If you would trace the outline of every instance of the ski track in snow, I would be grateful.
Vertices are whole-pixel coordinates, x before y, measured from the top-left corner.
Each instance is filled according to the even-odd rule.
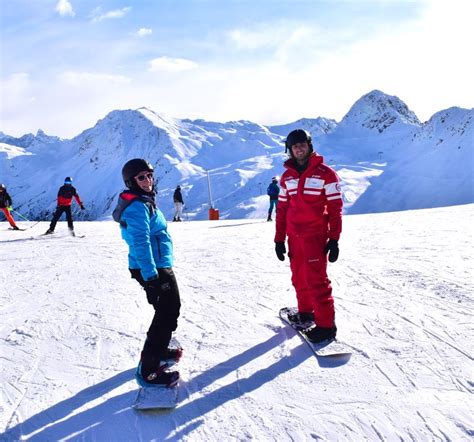
[[[183,302],[177,337],[186,350],[181,363],[180,403],[175,410],[137,412],[131,408],[137,389],[133,376],[145,334],[153,313],[143,292],[127,272],[126,249],[115,222],[77,222],[76,230],[87,237],[73,238],[64,233],[65,223],[58,224],[58,234],[36,241],[47,222],[25,232],[6,231],[6,223],[0,223],[1,341],[1,440],[66,440],[70,441],[227,440],[299,441],[314,440],[472,440],[473,347],[472,342],[472,226],[474,205],[437,209],[345,217],[339,262],[328,266],[334,290],[339,338],[353,349],[352,359],[343,366],[316,358],[296,333],[278,318],[279,307],[295,304],[288,261],[282,263],[273,255],[274,224],[258,220],[208,221],[169,224],[175,246],[175,269]]]

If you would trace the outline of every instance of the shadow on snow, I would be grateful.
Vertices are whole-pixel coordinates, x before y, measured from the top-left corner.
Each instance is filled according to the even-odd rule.
[[[30,441],[59,440],[107,440],[112,436],[117,440],[148,440],[152,438],[179,440],[204,423],[203,416],[225,404],[257,389],[314,356],[303,344],[292,350],[291,355],[255,372],[246,378],[240,378],[231,383],[209,392],[199,393],[216,381],[280,345],[287,339],[285,331],[279,327],[276,334],[269,339],[221,363],[180,385],[180,400],[182,405],[171,411],[167,410],[140,412],[135,411],[131,406],[137,393],[137,389],[113,397],[86,410],[70,416],[77,409],[86,405],[125,383],[133,379],[135,369],[129,369],[95,385],[84,389],[71,398],[63,401],[35,415],[11,428],[0,436],[0,440],[17,440],[22,437]],[[196,393],[196,398],[191,397]]]

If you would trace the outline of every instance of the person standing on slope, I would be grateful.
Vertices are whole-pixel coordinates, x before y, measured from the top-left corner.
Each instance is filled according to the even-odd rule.
[[[337,330],[335,322],[335,311],[331,285],[327,273],[327,261],[329,252],[329,262],[335,262],[339,254],[338,242],[342,228],[342,210],[343,204],[341,190],[336,172],[323,162],[323,157],[313,152],[313,147],[310,135],[302,129],[297,129],[288,134],[285,144],[290,157],[284,164],[286,170],[280,180],[281,189],[276,220],[275,249],[278,259],[284,261],[286,252],[285,240],[288,236],[288,253],[292,275],[292,283],[296,292],[298,312],[290,320],[298,324],[301,329],[310,324],[312,326],[304,331],[310,341],[319,342],[335,338]]]
[[[16,224],[11,214],[12,199],[8,193],[5,185],[0,183],[0,207],[13,230],[20,230]]]
[[[129,161],[123,166],[122,176],[127,189],[120,194],[118,203],[113,213],[114,220],[120,223],[121,235],[129,247],[128,264],[131,275],[145,290],[148,302],[156,310],[147,334],[136,374],[137,380],[140,385],[150,384],[171,387],[179,381],[179,372],[167,370],[182,356],[182,348],[169,348],[172,332],[176,330],[180,309],[180,295],[175,275],[173,271],[173,250],[172,241],[167,229],[167,224],[163,214],[157,207],[155,201],[153,167],[147,160],[137,158]]]
[[[178,185],[175,190],[173,195],[173,199],[175,208],[175,214],[173,220],[174,221],[182,221],[181,217],[184,203],[183,199],[180,185]]]
[[[71,207],[72,202],[72,198],[74,197],[81,210],[84,210],[85,208],[76,190],[72,185],[72,177],[66,177],[63,186],[61,186],[58,192],[57,199],[57,207],[56,209],[49,227],[45,234],[53,234],[56,226],[57,222],[63,213],[67,214],[66,215],[69,230],[74,236],[74,230]]]
[[[278,185],[278,181],[277,177],[273,177],[271,182],[267,189],[267,195],[269,196],[270,202],[268,213],[267,221],[272,221],[271,215],[272,217],[273,208],[275,208],[275,213],[277,210],[278,198],[280,191],[280,189]]]

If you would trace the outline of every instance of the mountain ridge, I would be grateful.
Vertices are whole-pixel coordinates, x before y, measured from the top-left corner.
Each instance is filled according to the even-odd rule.
[[[298,127],[311,132],[314,147],[339,174],[345,198],[345,213],[367,213],[444,206],[473,202],[473,180],[470,171],[473,164],[473,133],[474,110],[453,107],[437,112],[426,122],[422,123],[403,101],[375,89],[357,100],[340,122],[322,117],[301,119],[285,125],[267,126],[244,120],[223,123],[202,120],[178,119],[145,107],[111,111],[94,125],[71,139],[63,140],[40,131],[17,138],[0,133],[0,180],[6,184],[19,212],[31,219],[48,219],[54,209],[56,192],[66,176],[74,176],[74,182],[88,210],[74,213],[77,219],[102,219],[110,216],[114,200],[122,188],[121,169],[126,160],[136,157],[146,157],[155,168],[159,203],[168,218],[173,218],[172,192],[178,183],[183,187],[187,219],[206,219],[210,204],[219,209],[222,218],[263,218],[268,207],[266,188],[272,177],[282,174],[284,159],[284,140],[287,133]],[[452,179],[447,179],[442,164],[447,164],[453,173]],[[445,186],[440,192],[435,183],[441,180]],[[407,179],[407,170],[415,180]]]

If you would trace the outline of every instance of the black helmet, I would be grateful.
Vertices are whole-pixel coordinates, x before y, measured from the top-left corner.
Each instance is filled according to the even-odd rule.
[[[0,184],[0,190],[6,190],[6,188],[5,184]]]
[[[302,129],[296,129],[289,133],[285,141],[285,153],[290,152],[290,155],[292,155],[291,147],[295,144],[305,142],[310,146],[310,152],[313,152],[312,139],[310,134],[306,131]]]
[[[275,176],[273,177],[272,178],[272,182],[278,182],[278,178]]]
[[[68,176],[68,177],[65,178],[64,183],[67,184],[72,184],[72,178]]]
[[[122,168],[122,176],[125,184],[127,188],[132,189],[137,188],[137,184],[133,178],[141,171],[146,171],[153,172],[154,170],[152,165],[147,161],[143,159],[136,158],[128,161]]]

